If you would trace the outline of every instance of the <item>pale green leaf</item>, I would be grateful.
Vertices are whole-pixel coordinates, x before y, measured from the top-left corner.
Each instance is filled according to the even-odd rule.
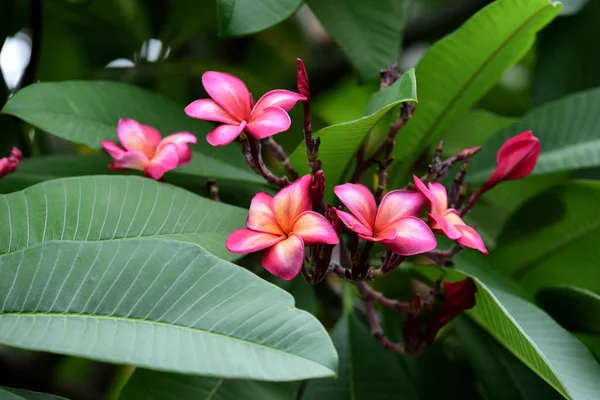
[[[34,392],[27,390],[17,389],[5,387],[0,387],[0,398],[3,400],[67,400],[66,398],[48,394]]]
[[[239,36],[252,34],[266,29],[290,17],[298,8],[302,4],[302,0],[217,0],[217,12],[220,34],[224,36]]]

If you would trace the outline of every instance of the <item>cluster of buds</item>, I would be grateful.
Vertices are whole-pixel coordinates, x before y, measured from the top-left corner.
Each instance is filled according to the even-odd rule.
[[[13,147],[9,156],[8,157],[4,157],[0,159],[0,177],[3,177],[13,172],[17,168],[21,161],[22,155],[21,151],[17,147]]]

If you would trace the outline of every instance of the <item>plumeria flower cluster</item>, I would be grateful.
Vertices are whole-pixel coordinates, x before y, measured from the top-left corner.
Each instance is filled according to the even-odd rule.
[[[292,279],[301,273],[310,284],[317,284],[330,272],[355,284],[362,296],[374,336],[387,348],[406,354],[419,353],[430,344],[443,326],[466,309],[475,306],[476,285],[471,279],[455,282],[438,282],[432,287],[430,300],[416,296],[411,303],[401,303],[373,290],[365,281],[383,276],[397,268],[408,256],[425,256],[438,265],[451,266],[453,256],[465,247],[487,254],[488,250],[480,234],[464,218],[482,194],[504,181],[520,179],[533,172],[540,149],[539,141],[528,131],[507,140],[497,153],[497,167],[488,180],[467,198],[469,185],[464,182],[469,159],[479,151],[479,147],[469,148],[443,161],[441,143],[426,176],[416,177],[405,187],[387,191],[387,169],[392,161],[391,155],[396,134],[410,119],[415,106],[407,104],[402,105],[396,122],[391,126],[388,139],[368,160],[360,158],[350,182],[336,182],[334,205],[327,203],[324,195],[326,180],[318,155],[320,140],[312,138],[310,110],[310,84],[302,61],[298,60],[298,93],[281,89],[271,90],[255,102],[244,82],[231,74],[209,71],[202,76],[202,83],[210,98],[195,100],[184,109],[189,117],[218,123],[205,137],[210,146],[224,146],[238,140],[248,166],[280,189],[274,196],[261,191],[252,198],[245,227],[232,232],[224,244],[231,252],[240,254],[262,252],[262,265],[270,273],[284,280]],[[125,117],[119,121],[116,133],[123,147],[109,141],[101,142],[102,146],[114,159],[111,169],[137,169],[153,179],[160,179],[164,173],[190,161],[192,153],[187,144],[196,143],[196,137],[189,132],[179,132],[162,138],[156,129]],[[273,135],[289,130],[291,123],[288,113],[299,101],[304,107],[304,140],[310,173],[299,178],[282,148],[272,139]],[[388,341],[379,325],[374,302],[407,315],[403,330],[404,343],[399,344]],[[278,177],[264,164],[261,151],[263,145],[273,152],[290,176]],[[373,164],[378,166],[378,187],[374,193],[360,181]],[[442,183],[452,165],[459,162],[463,164],[449,190]],[[456,243],[451,250],[437,250],[437,235],[443,235]],[[380,265],[372,265],[371,249],[379,245],[385,252]],[[399,75],[395,69],[382,73],[382,86],[391,85]]]

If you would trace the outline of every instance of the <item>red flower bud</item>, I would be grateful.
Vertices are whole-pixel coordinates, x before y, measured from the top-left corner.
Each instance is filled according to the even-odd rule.
[[[533,135],[531,131],[526,131],[507,140],[502,146],[497,154],[497,167],[483,186],[487,190],[499,183],[506,180],[515,180],[520,179],[530,174],[534,168],[540,151],[540,144],[538,139]]]
[[[310,99],[310,85],[308,75],[305,66],[303,62],[300,58],[297,58],[297,84],[298,92],[302,95],[306,97],[308,102]]]
[[[470,157],[480,151],[481,147],[482,146],[478,146],[474,147],[462,150],[458,155],[460,159],[465,159]]]
[[[310,187],[310,193],[313,206],[313,210],[319,210],[321,207],[324,192],[325,188],[325,179],[324,172],[321,170],[317,171],[312,179]]]
[[[14,171],[17,167],[21,161],[22,155],[21,151],[17,148],[13,146],[11,153],[9,157],[5,157],[0,159],[0,177],[6,176]]]

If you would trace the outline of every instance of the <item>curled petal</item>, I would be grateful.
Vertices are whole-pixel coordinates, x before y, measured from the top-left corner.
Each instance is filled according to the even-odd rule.
[[[290,111],[293,108],[297,101],[302,101],[306,100],[306,97],[298,93],[287,90],[277,89],[266,93],[256,103],[252,111],[252,115],[262,112],[265,109],[271,107],[279,107],[286,111]]]
[[[234,141],[241,133],[246,125],[246,121],[242,121],[241,125],[229,125],[225,124],[217,127],[208,132],[206,139],[211,146],[224,146]]]
[[[178,132],[167,136],[161,141],[157,149],[157,153],[160,153],[163,146],[169,143],[173,143],[176,147],[179,161],[179,165],[183,165],[188,163],[191,159],[192,153],[189,147],[188,143],[197,143],[197,138],[192,134],[188,132]]]
[[[306,245],[323,244],[335,244],[339,243],[339,238],[332,225],[324,216],[312,211],[306,211],[297,217],[292,224],[291,228],[291,232],[300,236]]]
[[[485,254],[489,254],[482,239],[480,235],[471,227],[465,225],[457,227],[461,230],[462,236],[456,241],[466,247],[472,248],[478,250]]]
[[[432,203],[431,211],[435,214],[441,214],[445,212],[448,208],[447,195],[446,189],[441,183],[433,182],[428,184],[430,190],[436,200],[436,201]]]
[[[141,124],[133,119],[125,118],[121,118],[118,123],[117,130],[118,137],[121,143],[126,150],[137,150],[142,152],[149,158],[154,157],[155,151],[161,140],[161,135],[155,128]]]
[[[453,209],[449,209],[441,215],[451,224],[456,226],[463,225],[467,225],[462,219],[459,214],[457,210]]]
[[[273,197],[263,192],[259,192],[252,198],[247,221],[247,227],[255,231],[274,234],[277,235],[283,235],[285,234],[278,223],[273,210]]]
[[[362,224],[372,229],[375,223],[377,208],[374,197],[370,190],[364,185],[360,184],[346,183],[348,184],[339,185],[334,188],[334,191],[336,195],[341,201]]]
[[[279,107],[270,107],[265,109],[260,113],[253,115],[248,123],[246,130],[253,137],[258,140],[271,136],[284,131],[288,130],[291,124],[291,120],[286,111]]]
[[[100,143],[101,147],[105,150],[107,154],[114,158],[117,158],[122,156],[125,152],[126,151],[112,141],[101,141]]]
[[[290,280],[296,276],[300,271],[304,262],[304,244],[302,239],[297,235],[292,234],[286,239],[274,245],[265,251],[262,260],[263,267],[272,274],[284,280]]]
[[[115,159],[113,163],[109,167],[112,169],[131,169],[143,171],[149,164],[149,160],[143,152],[135,150],[131,150],[126,152],[125,152],[119,157]]]
[[[435,248],[437,244],[434,234],[430,229],[425,222],[418,218],[409,216],[398,219],[393,225],[393,229],[397,230],[397,238],[389,242],[384,242],[384,245],[391,251],[404,256],[409,256],[429,251]]]
[[[375,224],[375,231],[377,232],[386,230],[386,227],[391,224],[395,220],[404,216],[418,216],[420,213],[425,203],[426,198],[420,193],[406,190],[395,190],[386,194],[383,198],[378,209]]]
[[[436,225],[432,226],[432,229],[441,229],[444,234],[451,240],[455,240],[461,237],[463,233],[459,229],[449,222],[442,216],[430,213],[426,213],[430,218],[436,222]]]
[[[370,237],[374,235],[370,227],[366,226],[353,215],[349,213],[336,209],[334,209],[337,215],[344,224],[351,230],[359,234],[360,235],[364,235]]]
[[[361,239],[369,241],[378,242],[387,242],[392,241],[396,239],[398,235],[396,230],[394,229],[389,229],[381,232],[379,232],[373,237],[374,236],[369,237],[360,234],[358,235]]]
[[[285,236],[269,234],[268,233],[256,232],[252,230],[243,228],[235,231],[230,234],[225,243],[228,250],[234,253],[246,253],[258,251],[272,246],[286,238]]]
[[[301,214],[312,209],[312,202],[310,197],[309,188],[312,179],[310,175],[305,175],[281,190],[273,197],[273,209],[276,217],[280,225],[285,232],[289,232],[293,221]]]
[[[249,117],[251,109],[249,92],[245,84],[238,78],[229,74],[220,72],[208,71],[203,74],[202,79],[203,85],[208,94],[222,107],[232,116],[236,118],[240,121],[245,120]]]
[[[177,167],[179,162],[178,154],[176,145],[172,143],[167,143],[157,152],[155,157],[150,162],[144,171],[146,175],[156,180],[160,179],[168,171]]]
[[[187,115],[191,117],[203,120],[218,122],[234,125],[239,123],[242,121],[231,115],[222,107],[212,99],[199,99],[189,104],[184,110]]]

